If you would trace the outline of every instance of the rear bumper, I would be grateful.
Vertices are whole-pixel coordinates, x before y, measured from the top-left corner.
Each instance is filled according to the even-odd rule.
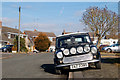
[[[62,64],[56,66],[56,68],[66,67],[70,67],[69,66],[74,64],[78,64],[82,62],[87,62],[88,64],[98,62],[100,61],[95,59],[93,60],[87,61],[83,61],[74,63]]]

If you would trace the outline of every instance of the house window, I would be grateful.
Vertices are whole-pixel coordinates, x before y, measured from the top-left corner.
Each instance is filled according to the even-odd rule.
[[[25,38],[26,38],[26,36],[22,36]]]
[[[11,34],[11,38],[15,38],[15,34]]]
[[[1,27],[0,29],[0,37],[1,35]]]
[[[9,32],[8,34],[8,39],[10,39],[11,38],[11,34]]]
[[[98,40],[98,37],[94,37],[94,40]]]
[[[50,41],[53,41],[52,37],[48,37]]]
[[[56,41],[56,38],[53,38],[52,41]]]

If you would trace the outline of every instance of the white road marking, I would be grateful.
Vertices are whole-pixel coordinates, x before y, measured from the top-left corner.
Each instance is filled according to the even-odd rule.
[[[74,76],[74,72],[69,72],[68,80],[73,80]]]

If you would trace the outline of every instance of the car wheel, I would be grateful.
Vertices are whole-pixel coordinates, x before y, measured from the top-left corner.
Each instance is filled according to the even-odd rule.
[[[95,64],[96,69],[101,69],[101,61],[97,62]]]
[[[35,50],[33,53],[37,53]]]
[[[10,51],[7,50],[6,52],[8,53]]]
[[[4,50],[1,51],[4,52]]]
[[[111,49],[107,49],[107,52],[112,52],[112,50]]]

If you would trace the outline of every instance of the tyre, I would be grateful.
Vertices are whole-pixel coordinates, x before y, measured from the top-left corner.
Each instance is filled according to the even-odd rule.
[[[8,49],[6,52],[9,53]]]
[[[101,69],[101,61],[97,62],[95,64],[96,69]]]
[[[35,51],[33,51],[33,53],[38,53]]]
[[[112,52],[112,50],[111,49],[107,49],[107,52]]]

